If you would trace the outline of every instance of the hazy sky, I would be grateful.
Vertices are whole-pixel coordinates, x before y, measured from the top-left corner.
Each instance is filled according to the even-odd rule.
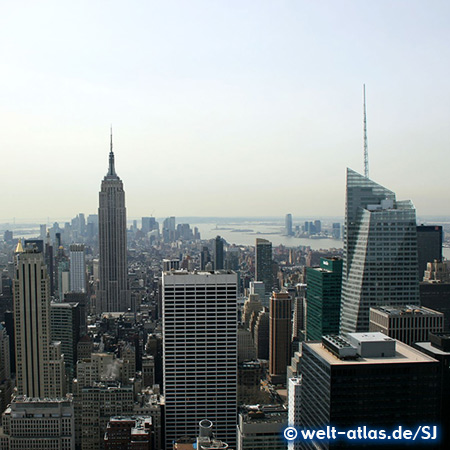
[[[363,172],[362,85],[366,83],[368,106],[368,129],[371,179],[395,191],[398,199],[412,199],[419,215],[434,214],[450,215],[449,171],[450,167],[450,5],[448,1],[238,0],[173,1],[117,0],[40,1],[3,2],[0,11],[0,104],[1,204],[0,221],[97,213],[100,183],[108,168],[109,128],[112,122],[117,170],[125,185],[128,216],[276,216],[291,212],[295,216],[344,214],[346,166]]]

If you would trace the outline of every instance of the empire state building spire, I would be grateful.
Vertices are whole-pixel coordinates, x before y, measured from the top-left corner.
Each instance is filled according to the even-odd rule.
[[[109,166],[109,168],[107,176],[110,177],[117,177],[117,175],[115,171],[115,165],[113,149],[112,126],[111,128],[110,141]]]

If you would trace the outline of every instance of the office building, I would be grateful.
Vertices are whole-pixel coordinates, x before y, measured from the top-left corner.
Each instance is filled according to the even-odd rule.
[[[422,281],[419,286],[420,292],[420,304],[425,307],[444,313],[444,331],[450,331],[450,282],[430,281]]]
[[[267,296],[265,287],[264,282],[260,281],[250,281],[249,286],[249,290],[250,294],[255,294],[259,295],[260,299],[261,302],[264,307],[269,308],[269,301],[270,295],[268,295]]]
[[[269,360],[269,351],[270,331],[270,327],[269,312],[264,308],[258,315],[256,321],[254,332],[254,339],[256,351],[256,355],[257,359]]]
[[[222,270],[224,267],[224,244],[223,239],[219,236],[217,236],[214,240],[213,254],[214,260],[214,269],[217,270]]]
[[[125,449],[129,450],[154,450],[153,442],[154,438],[153,427],[151,417],[136,416],[127,417],[117,416],[111,418],[107,425],[104,440],[104,450],[111,450]]]
[[[70,291],[77,292],[86,293],[86,273],[85,252],[85,248],[83,244],[73,244],[69,246],[70,270]]]
[[[422,280],[424,276],[424,272],[427,268],[427,263],[436,261],[442,261],[442,251],[443,233],[442,226],[438,226],[434,225],[430,226],[421,225],[416,227],[417,235],[418,262],[419,280]]]
[[[301,416],[300,417],[301,403],[301,378],[292,377],[288,379],[287,393],[288,401],[288,425],[295,428],[299,429]],[[300,449],[299,442],[289,441],[288,444],[288,450],[297,450],[299,447]]]
[[[347,189],[342,286],[340,333],[369,331],[369,307],[387,304],[394,306],[400,306],[419,303],[418,267],[417,252],[416,217],[414,206],[411,201],[397,201],[394,193],[369,179],[347,168]]]
[[[237,450],[286,450],[286,442],[283,437],[283,432],[287,425],[287,411],[285,407],[281,405],[255,405],[253,406],[244,406],[239,414],[238,423],[238,437]]]
[[[323,335],[339,333],[341,298],[342,270],[342,260],[337,258],[321,258],[319,267],[312,268],[308,267],[306,270],[307,282],[307,311],[306,332],[307,340],[320,340]]]
[[[99,207],[98,211],[99,221],[99,289],[97,293],[97,303],[96,307],[97,313],[120,311],[127,311],[131,304],[131,297],[127,281],[127,237],[125,195],[122,182],[116,173],[112,145],[112,135],[109,157],[109,171],[102,181],[99,196]]]
[[[438,423],[441,428],[441,448],[445,449],[450,447],[450,334],[446,333],[430,333],[426,342],[415,342],[414,347],[429,356],[439,361],[439,376],[441,380],[439,396],[440,403],[439,412],[439,419]]]
[[[390,337],[400,341],[408,345],[418,342],[428,341],[428,333],[439,333],[443,332],[444,320],[444,314],[427,308],[416,305],[409,305],[402,307],[379,306],[370,308],[370,323],[369,332],[380,332]]]
[[[180,271],[178,272],[164,272],[162,278],[163,312],[163,343],[166,433],[166,449],[169,449],[173,441],[183,436],[197,436],[198,422],[208,416],[216,425],[217,438],[225,441],[234,449],[236,442],[237,348],[237,274],[224,271],[191,273]]]
[[[254,313],[257,316],[262,309],[263,311],[263,307],[261,303],[260,296],[257,294],[250,294],[248,298],[245,302],[243,307],[242,320],[245,328],[249,328],[251,318]]]
[[[209,251],[208,247],[204,246],[203,245],[202,250],[200,256],[200,266],[201,270],[205,270],[206,266],[211,260],[210,252]]]
[[[64,360],[61,350],[61,342],[51,342],[50,323],[50,283],[42,253],[38,253],[34,250],[28,250],[22,253],[18,247],[16,255],[16,267],[14,281],[14,312],[16,355],[16,385],[18,394],[30,397],[61,397],[65,394],[64,377]]]
[[[256,358],[256,351],[254,341],[251,332],[241,324],[239,324],[238,329],[238,363],[243,363],[241,362],[253,360]]]
[[[21,450],[25,449],[54,450],[75,450],[74,427],[74,407],[71,398],[42,399],[19,396],[14,398],[2,416],[2,426],[0,430],[0,450]]]
[[[270,300],[269,331],[269,375],[273,384],[285,384],[287,367],[290,361],[291,355],[292,319],[291,315],[292,307],[292,301],[290,295],[285,292],[273,292]]]
[[[272,260],[272,243],[266,239],[256,238],[256,256],[255,277],[255,281],[263,281],[265,288],[265,293],[270,295],[272,291],[274,284]]]
[[[293,233],[292,214],[286,214],[285,221],[285,233],[283,233],[287,236],[291,236],[295,233]]]
[[[367,427],[389,429],[400,424],[405,427],[428,423],[433,424],[438,419],[439,403],[439,386],[438,361],[398,341],[387,337],[381,333],[349,333],[346,338],[339,336],[324,336],[321,342],[302,342],[300,421],[301,426],[310,429],[322,429],[331,424],[337,428],[346,429],[355,427],[355,424],[363,424]],[[351,442],[343,439],[329,442],[300,441],[299,449],[348,448]],[[354,443],[361,445],[360,441]]]
[[[293,340],[302,340],[303,336],[303,330],[305,329],[306,319],[306,302],[305,293],[300,293],[300,296],[296,296],[294,301],[293,324],[292,334]],[[307,287],[305,284],[303,286]]]
[[[118,416],[133,415],[133,386],[123,386],[118,382],[110,382],[106,383],[95,383],[91,386],[81,388],[81,450],[102,450],[106,430],[111,417]]]
[[[341,237],[341,223],[333,223],[332,226],[332,238],[335,239],[340,239]]]
[[[11,400],[11,396],[13,392],[13,384],[11,380],[10,355],[10,347],[11,343],[5,327],[0,323],[0,410],[4,411]]]
[[[61,342],[61,350],[64,356],[65,368],[68,380],[70,383],[75,374],[75,366],[77,359],[77,344],[80,338],[80,311],[78,303],[52,302],[50,308],[51,336],[52,340]]]
[[[158,225],[155,218],[153,217],[142,217],[141,221],[142,225],[141,229],[144,234],[146,234],[151,231],[157,229]]]

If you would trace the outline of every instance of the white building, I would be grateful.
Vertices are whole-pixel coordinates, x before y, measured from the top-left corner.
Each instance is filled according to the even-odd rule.
[[[301,396],[300,398],[301,390],[301,378],[289,378],[288,381],[288,387],[287,391],[288,399],[288,424],[290,427],[294,427],[298,429],[300,426],[300,406]],[[288,441],[288,450],[296,450],[299,448],[299,444],[294,441]]]
[[[74,409],[71,398],[47,399],[30,398],[19,396],[14,399],[2,415],[2,426],[0,430],[0,450],[71,450],[75,449],[74,428]]]
[[[73,292],[86,292],[86,271],[85,252],[85,248],[83,244],[73,244],[69,246],[70,256],[70,290]]]
[[[166,436],[166,448],[170,448],[174,440],[183,436],[197,437],[198,424],[202,419],[207,418],[214,422],[216,437],[228,443],[231,448],[235,448],[236,440],[237,353],[237,274],[225,271],[190,273],[182,271],[163,272],[162,282],[163,294],[163,336]]]

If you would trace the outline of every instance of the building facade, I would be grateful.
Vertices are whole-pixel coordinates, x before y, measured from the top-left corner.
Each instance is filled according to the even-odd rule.
[[[419,280],[421,281],[424,276],[424,272],[427,268],[427,263],[434,262],[435,260],[442,261],[442,254],[443,232],[442,226],[432,225],[421,225],[416,227],[417,233],[418,259]]]
[[[69,248],[70,268],[70,291],[75,292],[79,292],[86,293],[86,271],[85,252],[85,248],[83,244],[71,244]]]
[[[286,379],[287,367],[290,361],[291,355],[292,323],[291,310],[292,312],[292,301],[290,295],[285,292],[273,292],[270,301],[269,324],[269,374],[273,384],[286,383]]]
[[[16,267],[14,281],[14,311],[16,358],[16,386],[19,395],[42,398],[46,397],[59,398],[65,394],[65,380],[64,359],[61,353],[61,342],[51,342],[50,321],[50,283],[42,253],[32,250],[16,253]]]
[[[398,307],[382,306],[370,308],[370,326],[369,331],[374,332],[381,332],[386,335],[409,345],[411,345],[416,342],[421,342],[428,341],[428,333],[442,333],[444,329],[444,314],[427,308],[414,305],[409,305],[404,307]]]
[[[191,273],[180,271],[176,272],[163,272],[162,284],[163,304],[163,354],[165,398],[166,449],[170,449],[173,441],[184,436],[196,437],[199,421],[207,417],[214,421],[217,438],[226,441],[233,449],[236,443],[237,347],[237,274],[224,271]]]
[[[2,415],[2,425],[0,433],[0,450],[22,450],[26,449],[53,450],[75,450],[74,427],[74,409],[72,400],[68,398],[54,399],[42,399],[17,396],[11,403]]]
[[[386,304],[397,306],[419,303],[418,267],[417,250],[416,217],[415,209],[411,201],[397,201],[394,193],[369,179],[347,168],[347,188],[342,285],[342,296],[340,326],[340,333],[369,331],[369,311],[370,307]]]
[[[274,283],[273,271],[272,262],[272,243],[266,239],[256,238],[256,250],[255,281],[260,281],[264,283],[265,289],[265,293],[270,295],[272,291]]]
[[[346,429],[355,428],[355,424],[363,424],[368,427],[389,429],[400,424],[405,427],[426,423],[436,423],[439,412],[439,382],[438,361],[398,341],[387,337],[381,333],[349,333],[346,338],[339,336],[324,336],[321,342],[306,342],[302,343],[301,377],[300,425],[308,429],[322,429],[331,424],[337,428]],[[343,439],[334,441],[299,441],[301,449],[349,448],[351,441]],[[361,441],[354,441],[354,446],[361,447]]]
[[[342,260],[335,258],[321,258],[320,267],[306,268],[307,280],[307,314],[306,331],[308,340],[320,340],[323,335],[339,333],[341,298],[342,272]]]

